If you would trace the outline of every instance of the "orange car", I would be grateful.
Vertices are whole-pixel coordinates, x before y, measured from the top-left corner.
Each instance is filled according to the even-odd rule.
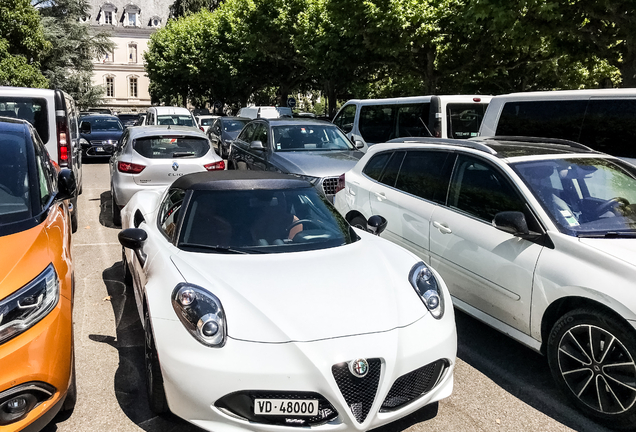
[[[73,294],[73,265],[71,257],[71,227],[68,200],[76,195],[75,176],[67,169],[60,170],[51,160],[35,129],[25,121],[0,117],[0,431],[40,430],[61,410],[71,410],[75,401],[75,384],[72,316]]]

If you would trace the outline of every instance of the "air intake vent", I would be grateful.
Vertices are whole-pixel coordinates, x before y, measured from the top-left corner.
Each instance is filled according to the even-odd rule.
[[[439,360],[408,373],[398,378],[389,391],[379,411],[384,412],[392,411],[398,409],[414,400],[420,396],[429,392],[435,386],[446,367],[447,363],[445,360]]]
[[[323,179],[322,185],[323,189],[325,195],[332,195],[336,193],[338,185],[338,177],[328,177]]]
[[[350,408],[355,418],[359,423],[363,423],[369,412],[374,401],[376,395],[381,372],[381,360],[377,359],[368,359],[369,371],[364,377],[360,378],[353,375],[350,371],[347,363],[341,363],[332,366],[332,372],[339,388],[347,404]]]

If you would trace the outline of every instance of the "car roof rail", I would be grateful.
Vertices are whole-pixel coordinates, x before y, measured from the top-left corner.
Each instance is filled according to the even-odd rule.
[[[509,141],[526,143],[531,144],[553,144],[565,146],[587,151],[591,152],[595,152],[597,151],[583,144],[574,141],[563,139],[539,137],[515,136],[494,136],[490,137],[479,137],[479,139],[487,141],[489,140],[498,141]]]
[[[442,145],[449,145],[470,148],[486,152],[493,155],[497,154],[496,150],[484,143],[476,140],[468,139],[454,139],[446,138],[424,137],[403,137],[389,140],[387,143],[418,143]],[[476,137],[474,138],[478,139],[481,137]]]

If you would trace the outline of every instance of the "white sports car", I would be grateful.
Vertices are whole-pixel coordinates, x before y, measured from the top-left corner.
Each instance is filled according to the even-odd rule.
[[[151,409],[158,413],[171,412],[204,429],[212,431],[282,431],[301,426],[324,431],[367,430],[389,423],[427,406],[436,414],[438,401],[451,395],[457,346],[454,314],[448,290],[438,273],[408,251],[366,231],[352,228],[308,181],[282,174],[251,171],[221,171],[183,175],[164,192],[143,191],[136,194],[122,211],[123,230],[119,233],[127,276],[132,276],[136,302],[145,329],[147,386]],[[380,233],[387,222],[380,216],[371,216],[368,228]]]

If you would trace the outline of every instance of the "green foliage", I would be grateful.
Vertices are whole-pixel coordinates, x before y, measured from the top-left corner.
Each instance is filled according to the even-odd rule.
[[[330,116],[334,114],[339,100],[352,98],[471,93],[494,94],[516,91],[587,88],[623,85],[636,84],[636,16],[628,0],[608,1],[504,0],[226,0],[215,9],[203,0],[181,0],[173,5],[189,10],[152,36],[146,59],[153,100],[167,102],[191,100],[198,104],[216,100],[236,106],[251,102],[284,104],[288,95],[316,91],[328,96]],[[301,101],[306,110],[324,111],[309,101]]]
[[[92,33],[89,24],[81,21],[88,13],[89,6],[87,0],[49,0],[40,7],[46,38],[51,42],[52,48],[42,60],[42,71],[49,81],[52,88],[62,89],[71,95],[82,109],[102,103],[103,89],[99,86],[92,86],[93,59],[104,55],[113,49],[114,45],[109,38],[109,34],[104,32]]]
[[[51,47],[50,43],[45,39],[37,10],[26,0],[3,0],[0,4],[0,85],[10,85],[14,86],[48,88],[48,82],[40,71],[39,61]]]

